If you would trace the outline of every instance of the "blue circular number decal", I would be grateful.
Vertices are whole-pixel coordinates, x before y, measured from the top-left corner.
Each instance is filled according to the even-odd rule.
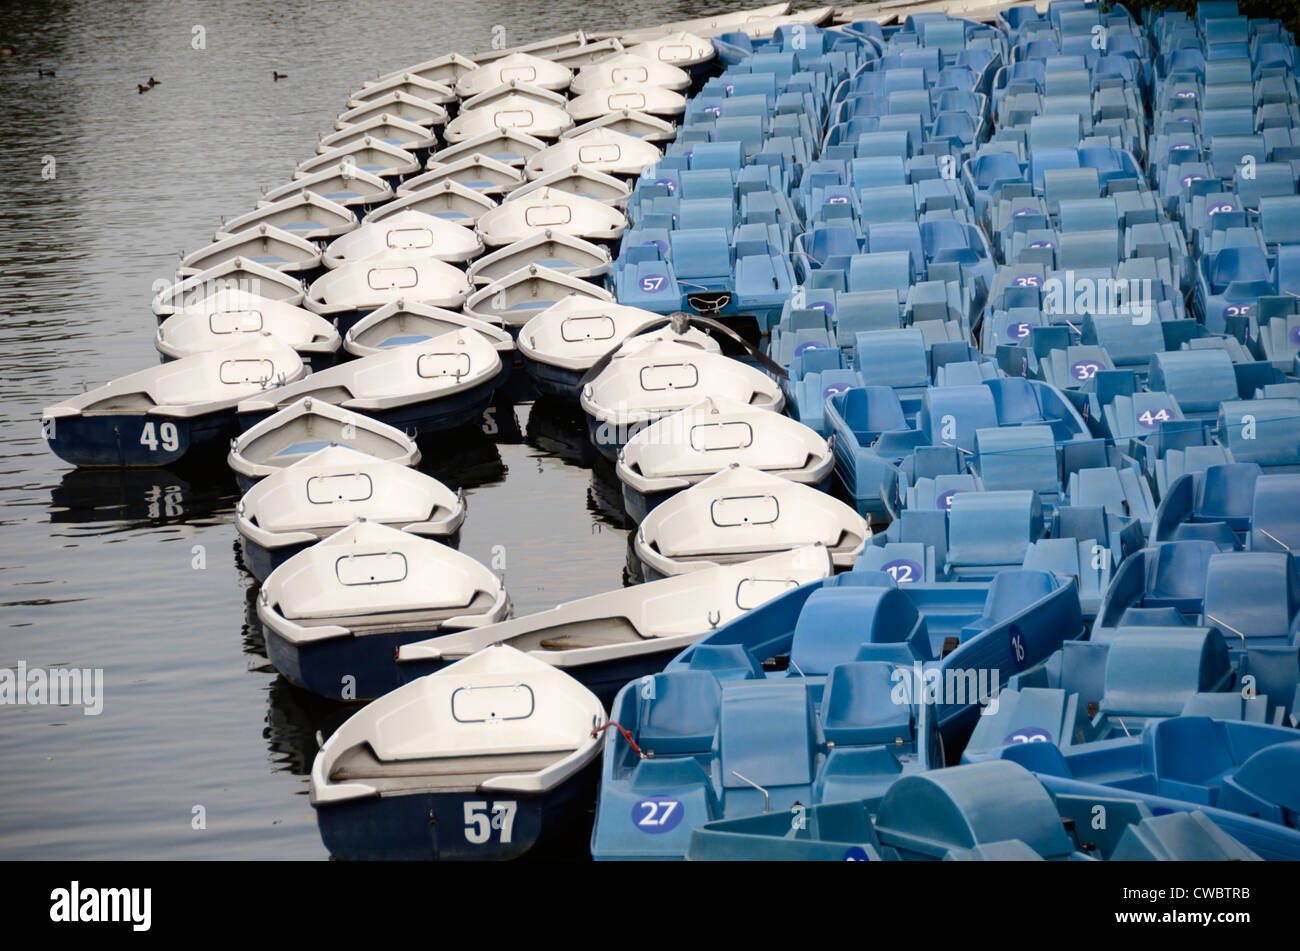
[[[1028,274],[1015,277],[1012,282],[1015,287],[1033,287],[1035,288],[1040,286],[1040,278],[1035,274]]]
[[[852,387],[846,383],[838,383],[827,386],[823,391],[823,400],[835,395],[845,392]]]
[[[843,861],[869,861],[869,855],[863,847],[859,846],[851,846],[844,852]]]
[[[1095,361],[1081,361],[1073,364],[1071,368],[1071,374],[1076,380],[1083,381],[1091,380],[1095,376],[1096,372],[1102,369],[1102,365]]]
[[[832,303],[828,301],[817,301],[809,304],[808,309],[822,309],[828,317],[834,315],[834,307]]]
[[[684,810],[680,800],[667,796],[655,796],[638,801],[632,808],[632,821],[639,830],[648,834],[664,834],[677,827],[681,822]]]
[[[656,248],[662,255],[668,253],[668,243],[658,239],[653,239],[643,243],[643,246]]]
[[[1288,333],[1288,337],[1291,342],[1297,345],[1300,345],[1300,325],[1291,327]]]
[[[836,195],[831,197],[827,200],[827,204],[848,204],[849,200],[847,196],[840,195]]]
[[[1183,177],[1180,181],[1182,187],[1189,187],[1192,182],[1203,180],[1204,176],[1197,174],[1190,174]]]
[[[1006,333],[1009,340],[1020,340],[1029,336],[1032,325],[1027,322],[1017,322],[1007,326]]]
[[[1230,203],[1221,203],[1210,207],[1207,213],[1209,217],[1219,213],[1226,213],[1235,211],[1235,207]]]
[[[664,186],[668,189],[670,193],[675,192],[676,184],[674,180],[665,178],[655,180],[654,184]]]
[[[1223,317],[1245,316],[1249,314],[1251,304],[1235,304],[1224,307],[1222,313]]]
[[[882,565],[881,570],[891,575],[896,583],[900,584],[921,581],[922,567],[914,561],[903,559],[897,559]]]
[[[1019,217],[1031,215],[1036,213],[1036,209],[1030,208],[1022,208],[1017,210],[1013,213],[1013,217]]]
[[[1024,670],[1027,657],[1027,644],[1023,633],[1018,626],[1012,624],[1008,630],[1011,656],[1018,670]]]
[[[953,499],[955,495],[960,494],[960,490],[949,490],[939,495],[936,500],[936,508],[946,512],[951,512]]]
[[[1004,746],[1037,742],[1044,742],[1049,743],[1053,742],[1052,734],[1047,730],[1036,727],[1024,727],[1007,736],[1004,741]]]
[[[1155,429],[1159,428],[1160,423],[1171,420],[1172,416],[1168,410],[1163,408],[1154,412],[1147,410],[1137,416],[1137,422],[1145,428],[1151,429]]]
[[[665,275],[661,274],[649,274],[641,278],[640,283],[640,288],[643,292],[650,293],[659,293],[667,290],[667,279]]]
[[[794,354],[796,357],[807,351],[811,350],[826,349],[816,342],[806,342],[796,347]]]
[[[1051,241],[1040,240],[1031,242],[1028,246],[1029,248],[1038,249],[1050,249],[1054,248],[1054,244]]]

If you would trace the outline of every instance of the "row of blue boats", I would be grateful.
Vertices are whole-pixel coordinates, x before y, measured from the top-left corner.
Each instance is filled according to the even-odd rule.
[[[572,35],[468,58],[452,54],[373,80],[351,97],[334,136],[255,212],[228,223],[154,302],[162,364],[49,408],[42,423],[52,450],[79,466],[172,465],[223,450],[244,492],[236,522],[272,664],[299,689],[363,706],[320,747],[310,790],[326,846],[336,858],[499,859],[542,848],[590,822],[594,859],[1073,860],[1300,859],[1300,525],[1293,503],[1300,490],[1300,237],[1300,101],[1294,37],[1276,21],[1241,17],[1233,0],[1198,3],[1195,15],[1056,0],[1042,6],[790,10],[788,4],[620,33]],[[455,548],[466,499],[415,468],[500,397],[575,405],[620,483],[641,583],[518,618],[497,575]]]

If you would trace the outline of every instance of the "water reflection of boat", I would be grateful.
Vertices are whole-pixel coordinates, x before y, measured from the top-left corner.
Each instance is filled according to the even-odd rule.
[[[357,710],[357,706],[328,701],[295,687],[283,678],[276,676],[269,685],[266,724],[263,734],[276,769],[296,775],[308,775],[319,748],[317,736],[326,739]]]
[[[528,415],[525,438],[528,445],[558,457],[566,463],[584,467],[592,467],[597,455],[588,438],[585,420],[578,407],[551,398],[543,397],[534,403]]]
[[[588,508],[598,514],[602,520],[617,528],[628,530],[635,526],[625,512],[621,486],[613,465],[602,457],[597,457],[592,468],[591,485],[588,494]]]
[[[50,519],[53,523],[133,522],[185,521],[210,518],[216,513],[230,511],[239,496],[230,474],[215,465],[200,472],[192,467],[165,469],[76,469],[64,472],[59,484],[51,488]]]
[[[471,426],[448,434],[443,440],[427,445],[418,469],[432,476],[454,491],[493,484],[505,478],[506,469],[493,435]],[[493,413],[492,418],[498,422],[510,419],[510,414]]]

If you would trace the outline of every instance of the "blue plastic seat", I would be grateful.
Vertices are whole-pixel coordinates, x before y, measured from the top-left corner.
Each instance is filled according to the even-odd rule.
[[[711,748],[718,725],[722,687],[712,673],[705,671],[675,671],[669,674],[654,674],[649,698],[642,692],[640,702],[642,707],[638,733],[639,741],[643,748],[662,754],[706,752]]]
[[[834,666],[829,672],[821,708],[821,717],[826,740],[838,745],[894,744],[897,739],[911,742],[913,732],[911,704],[895,702],[896,679],[892,676],[894,665],[883,662],[858,661]]]

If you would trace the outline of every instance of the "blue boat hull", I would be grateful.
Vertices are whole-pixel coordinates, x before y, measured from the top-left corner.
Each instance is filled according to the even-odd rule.
[[[320,696],[335,700],[360,701],[372,699],[395,689],[400,683],[395,657],[398,648],[405,644],[427,639],[447,632],[436,629],[428,629],[335,637],[300,645],[293,644],[264,624],[267,656],[279,673],[296,686]]]
[[[85,468],[157,468],[176,464],[187,457],[224,447],[236,430],[233,410],[189,418],[170,418],[139,414],[83,415],[53,420],[52,435],[47,434],[47,443],[53,452],[68,463]]]
[[[317,817],[323,843],[334,858],[342,860],[467,861],[495,861],[515,859],[570,834],[592,792],[596,776],[594,762],[556,788],[538,796],[478,791],[381,796],[317,807]],[[470,841],[481,834],[480,827],[466,817],[487,813],[492,825],[484,842]],[[507,831],[505,818],[512,807],[514,815]]]
[[[573,371],[538,362],[525,356],[522,359],[525,370],[533,382],[538,394],[568,401],[577,401],[581,391],[580,382],[585,372]]]

